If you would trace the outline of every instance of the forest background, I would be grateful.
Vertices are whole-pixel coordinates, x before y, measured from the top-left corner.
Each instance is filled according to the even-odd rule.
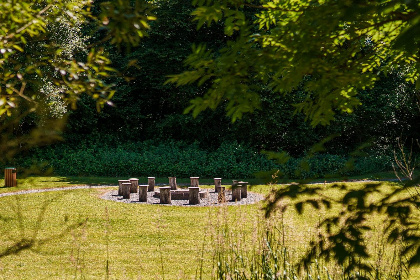
[[[191,46],[205,43],[208,49],[216,50],[224,48],[230,39],[225,33],[223,22],[203,26],[198,30],[191,14],[195,9],[189,0],[156,1],[153,13],[158,20],[151,22],[148,34],[137,47],[107,45],[105,49],[112,61],[112,66],[120,72],[106,78],[107,84],[115,84],[116,92],[112,99],[112,105],[106,105],[99,111],[95,110],[96,102],[87,94],[82,94],[76,102],[77,110],[51,105],[45,114],[50,119],[66,119],[65,129],[53,145],[22,149],[16,156],[7,158],[4,164],[22,167],[39,166],[42,172],[51,171],[58,175],[95,176],[188,176],[236,178],[254,177],[260,171],[280,170],[280,176],[288,178],[319,178],[331,175],[338,176],[359,175],[391,170],[398,141],[411,143],[411,139],[419,139],[419,106],[415,86],[406,80],[403,74],[397,71],[381,76],[372,88],[358,91],[358,97],[361,103],[352,113],[339,113],[328,126],[318,125],[313,127],[302,112],[297,112],[294,105],[303,101],[307,94],[303,87],[294,89],[292,94],[279,94],[266,87],[262,82],[256,82],[261,102],[260,109],[233,121],[225,112],[227,101],[213,110],[207,110],[195,117],[183,113],[192,99],[202,95],[211,86],[207,84],[177,87],[171,83],[166,83],[170,75],[181,73],[190,67],[183,62],[191,53]],[[26,116],[13,126],[13,135],[18,138],[29,133],[34,128],[42,125],[46,118],[34,113]],[[100,30],[93,33],[89,27],[84,26],[78,36],[87,38],[90,45],[98,44],[104,38]],[[288,155],[283,164],[270,160],[270,153],[266,150]],[[324,141],[323,150],[314,154],[314,145]],[[94,1],[98,7],[102,1]]]

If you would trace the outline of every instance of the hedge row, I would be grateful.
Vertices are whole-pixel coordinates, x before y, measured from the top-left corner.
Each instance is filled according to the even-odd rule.
[[[287,163],[280,165],[254,150],[235,142],[231,143],[224,143],[216,150],[205,150],[197,144],[188,145],[181,142],[154,143],[150,142],[128,143],[117,145],[104,145],[88,143],[81,143],[77,148],[63,144],[37,149],[28,157],[19,159],[17,163],[19,166],[28,167],[35,163],[43,165],[45,169],[52,167],[55,174],[63,176],[154,176],[158,177],[173,176],[182,177],[197,176],[209,178],[213,177],[234,178],[253,178],[257,172],[279,169],[286,178],[321,178],[330,174],[339,175],[354,175],[389,170],[391,166],[391,158],[387,156],[364,157],[357,160],[351,166],[347,157],[338,155],[324,154],[319,154],[310,158],[299,159],[291,158]]]

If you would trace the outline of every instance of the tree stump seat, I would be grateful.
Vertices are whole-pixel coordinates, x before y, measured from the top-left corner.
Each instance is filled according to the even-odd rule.
[[[176,190],[171,190],[171,199],[174,200],[189,200],[189,190],[187,189],[178,189]],[[206,198],[207,197],[207,193],[205,190],[201,190],[200,192],[199,190],[199,195],[200,199]],[[153,196],[153,197],[158,198],[160,198],[160,192],[158,191],[156,191]]]

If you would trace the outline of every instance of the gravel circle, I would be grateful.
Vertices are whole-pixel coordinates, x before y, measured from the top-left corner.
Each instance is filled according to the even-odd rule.
[[[225,193],[227,202],[222,204],[218,203],[218,194],[214,190],[206,189],[202,189],[207,192],[207,197],[201,199],[200,204],[196,205],[190,205],[188,200],[176,200],[172,199],[170,204],[160,204],[160,199],[153,196],[155,191],[151,191],[147,193],[147,202],[139,202],[139,197],[138,193],[130,193],[130,199],[123,199],[122,196],[118,196],[118,190],[109,191],[100,198],[104,199],[109,200],[117,202],[127,203],[142,204],[155,204],[171,206],[178,206],[197,207],[210,206],[233,205],[243,205],[254,204],[264,199],[264,196],[258,193],[248,192],[247,198],[243,198],[239,201],[232,201],[232,192],[227,189]]]

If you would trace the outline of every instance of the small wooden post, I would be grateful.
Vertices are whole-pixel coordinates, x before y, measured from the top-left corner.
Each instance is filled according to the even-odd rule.
[[[130,189],[130,193],[137,193],[138,185],[138,183],[139,179],[135,178],[130,178],[129,180],[131,184],[132,184]]]
[[[127,183],[122,183],[122,193],[123,199],[130,199],[130,193],[131,185],[133,185],[129,182]]]
[[[176,177],[168,177],[169,179],[169,184],[171,188],[171,190],[176,190],[177,188]]]
[[[130,180],[118,180],[119,186],[118,192],[118,196],[122,196],[123,195],[122,188],[122,183],[130,183]]]
[[[163,204],[171,204],[171,191],[170,193],[171,187],[161,187],[159,188],[160,192],[160,203]]]
[[[148,177],[148,191],[154,191],[155,185],[155,177]]]
[[[190,177],[191,183],[191,187],[199,187],[199,177]]]
[[[150,185],[139,185],[139,201],[142,202],[147,202],[147,194],[149,186]]]
[[[189,192],[189,204],[193,205],[200,204],[199,187],[190,187],[188,188]]]
[[[17,182],[16,175],[17,175],[16,168],[12,167],[10,168],[5,168],[5,177],[4,175],[5,183],[5,187],[15,187],[17,186]]]
[[[223,178],[214,178],[215,190],[215,192],[219,193],[218,192],[220,191],[221,183],[221,179]]]
[[[235,201],[240,201],[241,199],[241,192],[242,186],[238,184],[232,186],[232,200]]]
[[[222,186],[219,188],[218,199],[218,203],[223,204],[221,203],[226,203],[225,189],[226,188]]]
[[[242,185],[241,192],[241,198],[247,198],[247,186],[248,182],[244,182],[242,181],[238,183],[241,185]]]
[[[232,180],[232,186],[237,185],[239,181],[240,180]]]

